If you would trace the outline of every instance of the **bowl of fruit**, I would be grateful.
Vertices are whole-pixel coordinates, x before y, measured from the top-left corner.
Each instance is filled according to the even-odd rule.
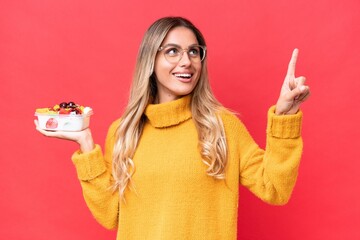
[[[93,111],[90,107],[86,107],[77,104],[73,102],[63,102],[52,107],[42,108],[37,108],[35,112],[35,116],[37,116],[40,129],[55,131],[81,131],[89,127],[90,121],[90,117],[93,113]]]

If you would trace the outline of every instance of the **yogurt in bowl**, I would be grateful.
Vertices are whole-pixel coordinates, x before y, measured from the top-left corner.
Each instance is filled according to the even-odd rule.
[[[90,121],[90,117],[93,113],[92,108],[79,105],[72,102],[63,102],[52,107],[46,108],[40,108],[36,109],[35,114],[38,119],[39,126],[41,129],[53,131],[81,131],[89,127]]]

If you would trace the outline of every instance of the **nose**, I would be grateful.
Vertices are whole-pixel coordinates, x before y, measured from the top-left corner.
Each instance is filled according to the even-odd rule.
[[[180,66],[187,66],[191,65],[191,61],[190,59],[187,51],[183,51],[181,58],[179,62]]]

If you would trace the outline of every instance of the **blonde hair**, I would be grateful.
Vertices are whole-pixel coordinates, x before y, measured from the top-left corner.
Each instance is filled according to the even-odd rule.
[[[158,20],[151,25],[145,34],[140,46],[128,104],[118,126],[116,133],[116,138],[114,147],[112,169],[115,182],[113,186],[114,190],[118,190],[123,201],[126,188],[131,186],[131,178],[135,172],[135,165],[132,159],[136,150],[137,145],[141,136],[145,120],[144,111],[148,104],[152,103],[157,94],[156,79],[154,72],[155,60],[158,50],[167,34],[172,29],[179,26],[187,27],[194,32],[200,45],[206,45],[202,34],[191,22],[186,19],[179,17],[166,17]],[[199,81],[192,93],[191,105],[192,117],[197,129],[200,149],[203,162],[208,166],[206,172],[210,176],[219,179],[225,179],[225,170],[227,163],[227,147],[223,125],[218,113],[225,110],[225,109],[215,98],[211,90],[208,78],[206,57],[202,63],[202,68]]]

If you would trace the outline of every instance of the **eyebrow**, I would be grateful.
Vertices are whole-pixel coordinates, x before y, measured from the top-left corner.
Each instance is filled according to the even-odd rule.
[[[181,46],[177,44],[171,43],[167,43],[169,44],[166,44],[162,46],[161,47],[161,48],[170,47],[171,46],[181,48]],[[191,47],[195,46],[199,46],[199,44],[192,44],[188,46],[188,48]]]

